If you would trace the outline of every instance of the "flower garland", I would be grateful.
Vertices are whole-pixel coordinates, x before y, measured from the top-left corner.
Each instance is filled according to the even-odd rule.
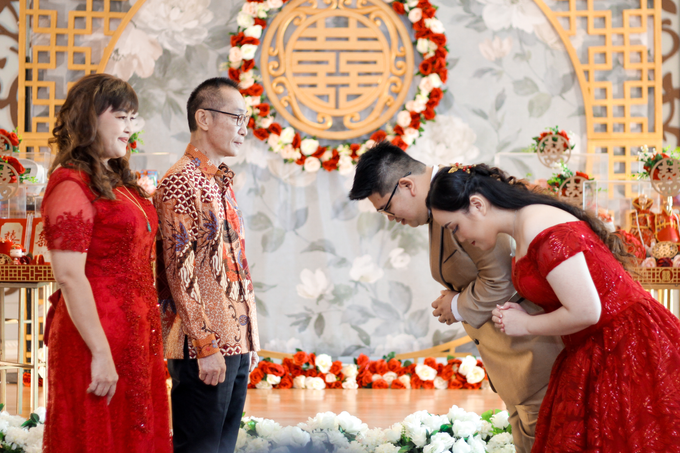
[[[548,128],[548,131],[543,132],[539,135],[531,138],[535,141],[529,147],[527,151],[532,152],[543,152],[547,141],[543,141],[544,137],[553,136],[552,140],[557,141],[559,136],[563,137],[565,141],[563,145],[564,149],[574,150],[575,144],[572,144],[568,133],[563,130],[560,130],[558,126],[552,128]]]
[[[5,140],[0,141],[0,150],[15,152],[19,152],[20,150],[19,146],[22,141],[22,137],[18,135],[16,127],[12,132],[8,132],[8,131],[4,129],[0,129],[0,135],[6,138],[6,142]]]
[[[547,183],[553,193],[560,194],[560,187],[570,178],[574,177],[574,176],[582,178],[585,180],[592,180],[595,178],[590,178],[588,174],[578,171],[575,173],[567,167],[564,161],[560,161],[559,165],[561,169],[561,173],[555,173],[551,178],[547,180]],[[564,191],[567,189],[563,187],[561,195],[565,195]]]
[[[370,428],[358,418],[344,411],[338,415],[331,412],[319,413],[305,423],[284,427],[272,420],[246,416],[242,419],[235,450],[239,453],[265,452],[269,451],[284,452],[294,451],[344,453],[438,453],[448,451],[454,453],[507,453],[515,451],[507,411],[489,410],[480,416],[453,405],[446,415],[434,415],[422,410],[408,416],[402,421],[386,429]]]
[[[472,356],[467,356],[462,360],[452,357],[447,358],[447,364],[439,363],[433,358],[428,358],[421,364],[399,361],[392,353],[376,361],[372,361],[363,353],[350,364],[344,364],[340,361],[333,361],[328,354],[315,355],[298,350],[293,358],[284,358],[281,364],[276,364],[270,359],[265,359],[250,373],[248,388],[269,389],[273,388],[280,389],[299,388],[318,389],[353,389],[362,388],[385,389],[479,389],[487,375],[481,361]]]
[[[246,0],[237,18],[238,30],[231,37],[231,48],[229,54],[229,62],[222,65],[221,70],[228,69],[229,77],[240,84],[242,94],[251,117],[248,126],[259,140],[267,142],[270,151],[280,154],[285,162],[300,165],[305,171],[316,172],[322,168],[327,171],[339,170],[342,175],[350,173],[361,155],[377,142],[387,140],[404,150],[414,143],[423,131],[422,124],[435,119],[435,110],[444,95],[442,87],[447,80],[448,74],[446,58],[448,53],[444,25],[435,17],[438,8],[432,5],[429,0],[385,0],[397,14],[407,16],[415,31],[416,49],[423,57],[416,74],[422,76],[415,98],[407,102],[397,116],[397,124],[377,131],[364,143],[343,144],[331,149],[320,145],[314,137],[304,137],[292,127],[283,128],[279,123],[274,121],[275,113],[270,104],[264,102],[264,87],[257,82],[261,77],[255,74],[254,56],[259,46],[262,33],[267,24],[267,17],[272,11],[280,9],[287,0]]]
[[[633,175],[638,179],[645,179],[650,178],[650,173],[656,164],[663,159],[680,159],[680,146],[671,151],[669,146],[665,147],[661,153],[655,151],[650,152],[647,145],[642,145],[638,156],[638,161],[643,163],[643,171],[642,171]]]

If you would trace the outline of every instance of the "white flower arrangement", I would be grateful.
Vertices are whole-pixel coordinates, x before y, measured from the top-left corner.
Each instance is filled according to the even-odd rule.
[[[3,411],[4,405],[0,404],[0,437],[0,451],[10,451],[20,453],[38,453],[42,452],[42,444],[44,429],[45,414],[46,414],[45,408],[38,408],[35,413],[31,414],[28,420],[20,416],[16,416],[10,415],[7,411]]]

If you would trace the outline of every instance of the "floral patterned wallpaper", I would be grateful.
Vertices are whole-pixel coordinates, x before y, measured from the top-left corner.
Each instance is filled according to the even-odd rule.
[[[247,223],[247,252],[256,284],[262,345],[267,349],[290,352],[296,348],[339,355],[353,355],[362,352],[373,355],[422,349],[464,335],[462,327],[440,325],[431,315],[430,304],[440,292],[429,273],[426,227],[412,228],[387,222],[368,202],[350,202],[347,198],[353,175],[302,172],[298,166],[281,163],[280,157],[267,151],[266,145],[250,136],[243,154],[229,163],[236,172],[237,197]],[[585,140],[585,120],[581,93],[569,59],[555,31],[532,0],[432,0],[439,8],[437,16],[445,25],[449,44],[449,88],[437,111],[437,119],[408,152],[428,164],[460,162],[491,162],[498,152],[517,152],[528,145],[536,133],[554,124],[575,133],[577,146]],[[189,138],[184,107],[191,90],[205,78],[224,74],[219,66],[228,60],[230,41],[243,0],[147,0],[122,35],[106,70],[131,82],[139,95],[144,154],[132,157],[136,169],[156,169],[162,174],[182,154]],[[678,139],[678,109],[677,0],[663,0],[667,16],[664,52],[677,63],[668,72],[668,89],[664,84],[667,140]],[[607,1],[605,6],[614,10],[635,6],[632,0]],[[585,51],[589,37],[578,35],[572,41],[578,51]],[[0,55],[1,104],[7,84]],[[0,0],[0,25],[5,24],[5,11],[10,3]],[[610,77],[625,77],[621,70],[613,69]]]

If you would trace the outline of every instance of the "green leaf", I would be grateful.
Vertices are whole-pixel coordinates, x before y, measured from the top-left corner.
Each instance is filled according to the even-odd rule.
[[[483,67],[485,68],[480,68],[476,70],[473,74],[474,79],[475,78],[480,78],[486,74],[492,72],[496,71],[497,70],[491,67]]]
[[[408,317],[408,322],[406,328],[406,332],[418,338],[424,337],[427,333],[429,329],[429,324],[430,318],[429,309],[421,309],[411,313]]]
[[[486,120],[488,120],[489,117],[488,117],[487,113],[480,109],[476,108],[472,108],[471,111],[475,114]]]
[[[537,118],[542,116],[549,110],[551,103],[552,98],[549,94],[545,93],[538,93],[533,97],[531,98],[528,104],[529,116]]]
[[[350,220],[357,216],[359,213],[357,203],[348,199],[344,197],[335,201],[332,206],[331,218],[345,221]]]
[[[570,73],[562,75],[562,88],[560,94],[561,94],[565,93],[571,89],[576,79],[575,73]]]
[[[322,336],[325,328],[325,319],[323,315],[324,314],[319,314],[316,319],[315,323],[314,324],[314,329],[317,336],[320,337]]]
[[[266,292],[271,289],[275,288],[278,285],[268,285],[261,282],[253,282],[254,289],[258,291],[259,292]]]
[[[505,101],[507,97],[504,88],[496,97],[494,105],[496,111],[500,110],[504,104]]]
[[[484,32],[487,28],[482,17],[475,17],[472,21],[465,25],[465,29],[466,28],[472,29],[478,32]]]
[[[448,65],[447,69],[450,71],[452,69],[457,65],[460,59],[461,58],[449,58],[447,61]]]
[[[332,242],[326,239],[320,239],[310,243],[306,248],[301,251],[301,253],[308,252],[321,251],[333,254],[336,254],[335,248]]]
[[[345,284],[339,284],[334,286],[332,293],[333,297],[329,302],[333,304],[342,304],[346,301],[352,298],[356,293],[356,288]]]
[[[270,218],[265,214],[261,212],[258,212],[255,214],[247,217],[247,225],[251,230],[256,231],[262,231],[273,227],[273,224]]]
[[[389,299],[394,307],[400,312],[405,314],[409,311],[412,303],[412,292],[410,287],[400,282],[394,281],[389,281],[388,284],[389,289],[388,294]]]
[[[359,350],[365,348],[365,346],[363,345],[352,345],[348,347],[341,353],[341,356],[352,356]],[[355,358],[355,362],[356,364],[356,360]]]
[[[309,325],[311,321],[311,316],[307,316],[307,317],[297,320],[290,324],[291,328],[297,326],[298,328],[298,332],[301,333],[305,331]]]
[[[361,325],[376,317],[365,307],[357,304],[353,304],[348,306],[347,306],[343,313],[341,320],[341,323],[348,323],[351,325]]]
[[[531,59],[531,54],[530,50],[525,51],[527,52],[517,53],[513,56],[513,60],[516,61],[527,61]]]
[[[401,316],[397,310],[391,305],[387,303],[382,302],[372,297],[372,307],[374,312],[378,318],[388,321],[401,321]]]
[[[384,227],[387,221],[384,215],[371,212],[365,212],[360,214],[357,224],[357,231],[361,237],[369,239],[373,237],[379,231]]]
[[[278,228],[274,228],[263,234],[261,241],[262,248],[264,253],[270,253],[276,251],[283,244],[285,237],[286,231],[282,229]]]
[[[538,91],[538,87],[536,83],[531,79],[526,77],[522,79],[513,82],[513,87],[515,94],[522,96],[526,96],[534,94]]]
[[[370,337],[367,332],[364,331],[364,330],[357,326],[351,325],[351,328],[354,329],[357,333],[360,339],[366,346],[370,346]]]
[[[278,210],[278,215],[277,219],[286,231],[293,231],[303,226],[307,221],[309,209],[305,207],[293,211],[287,203],[282,203]]]
[[[269,315],[268,311],[265,304],[264,303],[258,296],[255,296],[256,307],[258,316],[261,315],[264,317],[268,317]]]
[[[342,257],[334,257],[329,260],[328,264],[330,267],[334,267],[341,268],[348,267],[350,266],[349,262],[346,258]]]
[[[233,31],[233,27],[225,25],[221,25],[223,26],[214,27],[209,30],[208,37],[203,42],[208,46],[216,50],[231,46],[231,37],[229,33]]]

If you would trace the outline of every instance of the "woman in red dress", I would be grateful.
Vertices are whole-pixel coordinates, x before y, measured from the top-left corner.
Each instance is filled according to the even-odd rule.
[[[619,236],[609,234],[601,222],[580,209],[561,202],[552,197],[531,192],[523,184],[498,169],[482,165],[463,167],[457,165],[440,171],[433,181],[428,199],[435,220],[455,232],[458,238],[484,249],[493,247],[498,232],[514,236],[517,244],[513,268],[513,283],[521,295],[544,308],[545,313],[529,316],[519,304],[507,303],[493,311],[493,322],[508,335],[562,335],[566,347],[554,363],[547,393],[540,408],[533,452],[680,452],[680,321],[646,292],[630,275],[623,266],[627,259]]]
[[[127,143],[138,102],[135,92],[128,83],[107,74],[94,74],[82,78],[71,88],[58,116],[51,141],[58,150],[42,205],[42,212],[53,271],[61,289],[61,296],[53,306],[53,316],[48,333],[49,352],[48,399],[43,452],[112,452],[171,453],[168,405],[159,316],[152,268],[157,219],[153,206],[131,172],[127,160]]]

